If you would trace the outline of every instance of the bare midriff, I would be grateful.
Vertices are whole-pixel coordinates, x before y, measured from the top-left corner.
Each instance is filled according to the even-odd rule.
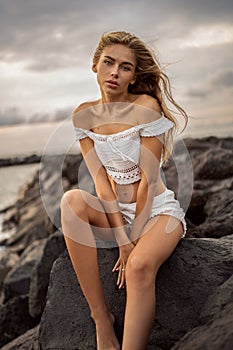
[[[130,184],[126,184],[124,185],[118,184],[109,176],[108,176],[114,193],[116,196],[118,201],[124,203],[131,203],[136,202],[138,189],[140,182],[140,180],[134,183]],[[156,195],[158,195],[165,191],[166,188],[161,178],[157,181],[156,188],[157,188],[155,196]]]

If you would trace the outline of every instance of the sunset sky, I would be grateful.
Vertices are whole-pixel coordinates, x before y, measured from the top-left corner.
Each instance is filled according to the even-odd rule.
[[[192,116],[204,119],[213,119],[214,123],[228,123],[232,125],[233,105],[232,93],[233,89],[233,0],[144,0],[106,0],[0,0],[0,102],[0,125],[29,122],[64,120],[79,103],[100,97],[95,74],[91,71],[92,55],[102,33],[115,30],[126,30],[146,41],[156,52],[162,65],[171,79],[175,98],[187,111]]]

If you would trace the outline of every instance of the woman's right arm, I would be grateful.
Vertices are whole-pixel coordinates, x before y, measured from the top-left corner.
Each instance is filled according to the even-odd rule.
[[[94,148],[94,142],[89,138],[87,137],[79,141],[82,154],[85,160],[86,164],[95,184],[96,192],[98,197],[102,204],[108,218],[111,227],[114,233],[116,239],[119,246],[131,243],[128,237],[125,232],[123,219],[121,214],[116,196],[113,191],[105,169],[99,159]]]
[[[129,256],[135,245],[131,241],[128,237],[125,231],[123,219],[120,211],[117,199],[113,191],[110,183],[105,169],[99,159],[95,151],[93,141],[89,138],[85,138],[80,141],[80,145],[82,153],[89,171],[94,181],[98,197],[104,209],[113,232],[119,247],[119,257],[112,271],[118,271],[117,285],[121,288],[125,285],[125,276],[124,272],[127,261]]]

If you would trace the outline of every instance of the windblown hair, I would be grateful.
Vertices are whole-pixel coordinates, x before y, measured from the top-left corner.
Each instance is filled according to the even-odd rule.
[[[115,31],[117,32],[104,33],[101,38],[94,54],[93,61],[94,65],[98,63],[101,55],[105,47],[116,44],[121,44],[131,49],[135,56],[137,65],[136,68],[136,80],[134,84],[130,84],[128,90],[130,93],[137,94],[147,94],[157,99],[164,115],[175,124],[174,128],[168,130],[165,134],[165,138],[163,148],[162,162],[166,163],[172,153],[173,146],[173,142],[175,131],[178,131],[178,123],[171,112],[171,111],[167,106],[166,101],[169,101],[184,118],[185,120],[185,125],[182,131],[186,128],[188,121],[188,116],[184,109],[179,105],[177,104],[172,95],[170,81],[167,75],[163,72],[157,59],[152,49],[147,46],[144,42],[137,37],[124,31]]]

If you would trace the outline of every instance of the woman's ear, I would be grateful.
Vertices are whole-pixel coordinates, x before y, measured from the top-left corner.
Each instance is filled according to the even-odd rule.
[[[136,74],[134,78],[131,82],[130,80],[130,85],[132,85],[136,82],[137,78]]]
[[[92,71],[95,73],[97,73],[97,64],[93,64],[92,67]]]

